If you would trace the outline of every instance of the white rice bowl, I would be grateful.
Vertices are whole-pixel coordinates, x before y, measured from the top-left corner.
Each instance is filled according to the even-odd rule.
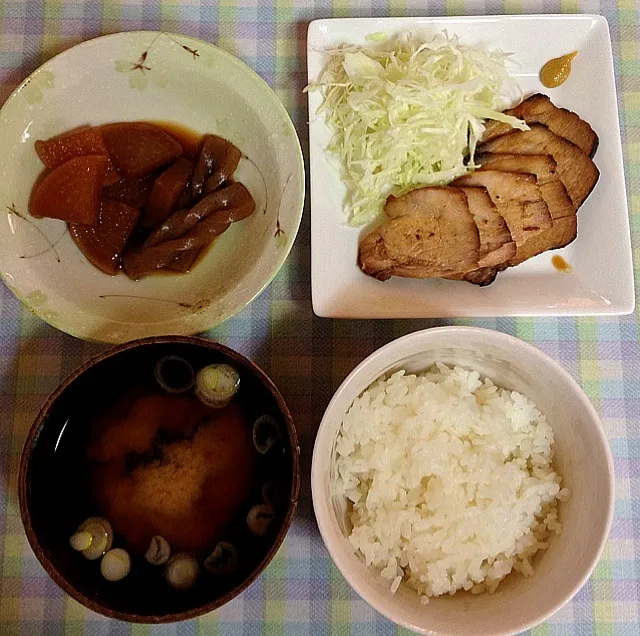
[[[430,597],[465,590],[475,593],[494,591],[502,579],[515,570],[527,576],[533,574],[532,557],[547,546],[552,534],[562,531],[557,516],[557,502],[568,499],[569,491],[561,487],[561,478],[553,469],[553,431],[542,412],[523,394],[496,387],[489,379],[481,379],[478,372],[438,364],[422,374],[410,374],[400,371],[378,380],[356,399],[342,420],[335,448],[335,492],[351,501],[349,541],[358,554],[388,580],[393,593],[403,581],[427,602]]]

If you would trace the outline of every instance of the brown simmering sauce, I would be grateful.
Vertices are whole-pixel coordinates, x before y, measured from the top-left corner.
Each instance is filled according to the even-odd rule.
[[[541,83],[548,88],[556,88],[565,82],[569,77],[571,70],[571,64],[573,59],[578,53],[578,51],[574,51],[566,55],[547,61],[542,67],[539,75]]]
[[[560,272],[565,273],[569,273],[572,271],[572,267],[562,256],[558,255],[554,255],[552,258],[552,263],[555,269]]]
[[[192,160],[196,159],[200,149],[204,135],[188,127],[175,122],[159,121],[149,121],[149,123],[159,127],[174,138],[183,146],[184,156]]]

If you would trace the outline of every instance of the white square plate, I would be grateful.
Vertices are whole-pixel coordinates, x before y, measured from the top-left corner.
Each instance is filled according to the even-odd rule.
[[[545,253],[500,274],[495,284],[482,288],[460,281],[393,279],[381,282],[362,273],[356,263],[358,244],[362,231],[347,226],[343,203],[346,190],[334,165],[325,153],[331,135],[322,115],[315,114],[323,99],[318,91],[309,92],[312,238],[312,294],[314,311],[318,316],[350,318],[387,318],[588,315],[620,315],[634,311],[633,268],[611,45],[608,25],[604,17],[588,15],[532,15],[436,18],[330,19],[311,22],[308,32],[308,82],[317,81],[327,61],[324,50],[345,43],[366,44],[365,35],[382,31],[392,36],[398,33],[431,34],[445,30],[469,44],[475,43],[513,53],[519,67],[515,75],[525,95],[535,92],[547,93],[556,104],[575,111],[592,125],[601,140],[595,159],[601,174],[598,185],[579,211],[578,238],[564,249]],[[544,89],[537,75],[546,60],[578,49],[570,77],[559,89]],[[551,263],[551,254],[559,254],[573,267],[570,273],[558,273]]]

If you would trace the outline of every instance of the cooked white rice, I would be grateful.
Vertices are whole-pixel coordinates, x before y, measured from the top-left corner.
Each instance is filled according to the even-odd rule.
[[[356,551],[387,579],[394,593],[403,580],[428,602],[428,598],[462,589],[477,593],[495,590],[501,580],[514,570],[531,576],[533,554],[547,547],[550,535],[561,530],[557,517],[557,501],[566,499],[570,492],[560,487],[561,479],[552,468],[553,432],[545,417],[526,396],[496,387],[489,379],[482,380],[477,372],[439,364],[423,374],[407,375],[403,370],[379,380],[355,400],[343,420],[336,444],[336,489],[352,502],[350,541]]]

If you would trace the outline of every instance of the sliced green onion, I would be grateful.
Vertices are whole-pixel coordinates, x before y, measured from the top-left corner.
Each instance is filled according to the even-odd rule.
[[[250,509],[247,518],[247,524],[250,531],[256,536],[262,537],[266,535],[272,522],[275,518],[275,513],[272,507],[267,504],[259,504]]]
[[[186,392],[193,387],[195,374],[192,365],[184,358],[177,356],[167,356],[160,359],[157,363],[155,369],[155,376],[158,383],[167,393],[173,394]]]
[[[217,545],[209,557],[205,560],[204,565],[207,570],[213,574],[228,574],[232,572],[236,569],[239,560],[236,548],[230,542],[221,541]]]
[[[106,580],[114,582],[123,579],[129,574],[131,567],[130,557],[127,551],[121,548],[116,548],[108,551],[104,555],[101,562],[100,567],[101,574]]]
[[[169,559],[171,552],[170,546],[166,539],[155,534],[150,541],[150,545],[145,554],[145,558],[151,565],[162,565]]]
[[[83,531],[77,532],[71,536],[70,540],[70,544],[73,549],[81,552],[89,548],[91,545],[93,538],[92,534],[90,532]]]
[[[211,407],[216,408],[220,408],[226,406],[239,389],[240,379],[238,372],[232,367],[226,364],[213,364],[205,367],[198,372],[196,379],[196,395],[202,402]]]
[[[185,553],[178,553],[171,557],[168,561],[165,568],[165,578],[168,584],[176,590],[183,591],[190,589],[195,583],[197,579],[199,568],[197,559],[192,555]]]
[[[91,517],[81,524],[75,535],[88,533],[91,537],[89,544],[82,552],[83,556],[90,560],[95,560],[101,557],[110,549],[113,542],[113,531],[111,525],[106,519],[98,517]]]
[[[276,420],[272,416],[264,415],[256,419],[253,426],[253,440],[254,446],[259,453],[266,454],[281,437],[280,428]]]

